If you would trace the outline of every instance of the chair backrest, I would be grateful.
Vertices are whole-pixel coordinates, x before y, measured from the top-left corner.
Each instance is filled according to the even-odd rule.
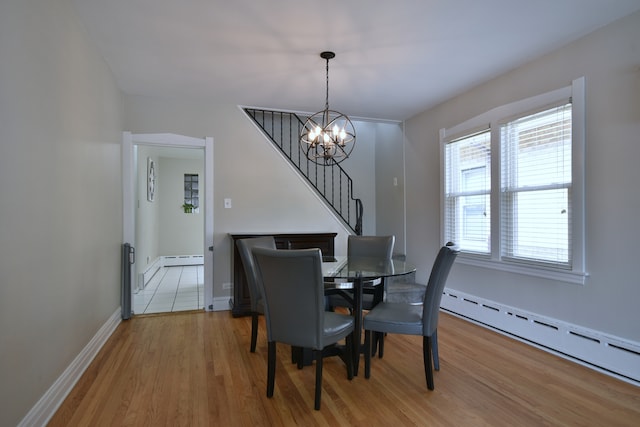
[[[347,253],[348,257],[375,257],[391,259],[393,252],[395,240],[395,236],[363,236],[349,235]]]
[[[252,252],[253,248],[259,247],[264,248],[276,249],[275,239],[272,235],[263,237],[240,239],[236,243],[244,267],[251,303],[251,308],[253,312],[257,311],[258,304],[262,298],[262,294],[258,283],[259,277],[256,269],[255,262]]]
[[[318,350],[323,349],[324,313],[325,308],[322,266],[322,257],[320,249],[280,250],[257,248],[253,250],[265,302],[265,317],[268,340]]]
[[[423,307],[423,335],[430,335],[437,329],[438,321],[438,315],[444,287],[451,268],[459,251],[455,246],[446,245],[440,249],[433,265],[425,293]]]

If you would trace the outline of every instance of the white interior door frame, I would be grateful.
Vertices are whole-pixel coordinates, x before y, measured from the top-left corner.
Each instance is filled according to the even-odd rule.
[[[204,174],[205,186],[207,193],[204,198],[205,203],[204,210],[204,246],[203,250],[204,258],[204,287],[205,309],[209,312],[213,307],[213,218],[213,191],[214,187],[213,170],[213,137],[198,138],[166,133],[154,134],[134,134],[130,132],[123,132],[122,153],[123,203],[123,242],[130,243],[135,247],[135,180],[134,146],[138,144],[165,147],[192,148],[204,148]],[[135,269],[131,269],[133,275]]]

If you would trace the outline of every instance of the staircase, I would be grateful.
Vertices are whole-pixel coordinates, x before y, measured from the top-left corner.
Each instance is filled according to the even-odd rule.
[[[325,201],[348,228],[357,235],[362,235],[362,226],[363,206],[361,200],[353,197],[353,181],[340,165],[322,166],[308,160],[301,150],[298,138],[301,129],[308,117],[301,117],[294,113],[265,110],[250,108],[244,108],[245,113],[251,118],[269,140],[273,143]]]

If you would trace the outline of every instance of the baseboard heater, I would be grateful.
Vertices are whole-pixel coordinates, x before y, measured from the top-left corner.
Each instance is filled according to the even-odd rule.
[[[443,293],[441,309],[480,325],[515,338],[521,341],[633,384],[640,387],[640,343],[634,342],[593,330],[518,309],[447,288]]]
[[[143,272],[138,274],[137,283],[137,291],[143,290],[149,282],[154,276],[157,272],[162,266],[162,259],[163,258],[159,257],[152,261]]]

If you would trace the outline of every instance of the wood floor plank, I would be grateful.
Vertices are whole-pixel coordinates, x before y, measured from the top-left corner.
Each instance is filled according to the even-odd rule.
[[[250,317],[234,318],[228,312],[190,312],[153,316],[138,316],[120,324],[50,422],[48,426],[293,426],[514,426],[640,426],[640,388],[571,362],[447,314],[440,315],[439,339],[441,371],[435,372],[435,391],[427,391],[422,362],[422,337],[390,335],[385,338],[385,358],[372,360],[371,379],[365,379],[361,360],[361,374],[349,382],[344,363],[338,358],[325,358],[321,410],[313,411],[315,365],[299,370],[291,362],[290,348],[277,345],[276,385],[273,399],[266,398],[267,349],[264,322],[261,318],[256,353],[249,353]]]

